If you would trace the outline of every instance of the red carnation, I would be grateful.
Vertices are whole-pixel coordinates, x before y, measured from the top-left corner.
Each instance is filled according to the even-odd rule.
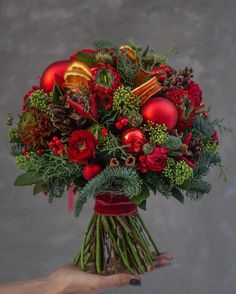
[[[161,172],[165,167],[167,163],[167,154],[169,150],[169,149],[161,147],[156,147],[151,154],[139,156],[139,167],[142,173],[143,172],[144,173],[150,171]]]
[[[103,106],[107,109],[111,109],[112,105],[112,96],[115,90],[120,86],[121,86],[121,78],[120,76],[113,67],[107,64],[107,65],[100,66],[94,67],[91,70],[93,75],[93,79],[90,80],[90,88],[91,94],[95,95],[104,105]]]
[[[91,132],[86,130],[77,130],[72,133],[72,134],[68,141],[67,153],[70,161],[78,163],[86,163],[90,157],[95,157],[95,152],[96,146],[98,142],[97,140]]]

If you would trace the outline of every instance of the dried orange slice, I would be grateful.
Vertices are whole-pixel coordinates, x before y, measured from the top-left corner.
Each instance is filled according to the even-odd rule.
[[[75,72],[80,73],[87,76],[90,80],[92,78],[92,74],[90,68],[84,63],[77,61],[75,61],[71,63],[68,67],[66,71],[67,72]]]
[[[74,84],[79,84],[77,85],[83,84],[87,84],[90,79],[86,74],[75,72],[66,72],[64,76],[65,82],[71,84],[69,83]]]
[[[118,49],[125,51],[130,58],[135,61],[138,61],[139,60],[139,56],[138,56],[136,51],[134,49],[127,45],[123,45]]]

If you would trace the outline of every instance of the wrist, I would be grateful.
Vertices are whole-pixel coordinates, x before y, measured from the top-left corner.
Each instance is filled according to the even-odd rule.
[[[45,279],[48,286],[48,290],[47,294],[68,294],[67,288],[68,288],[64,282],[59,279],[55,277],[53,276],[54,275],[50,276]]]

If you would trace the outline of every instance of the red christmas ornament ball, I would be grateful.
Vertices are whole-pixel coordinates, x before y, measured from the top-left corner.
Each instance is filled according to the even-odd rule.
[[[155,124],[165,124],[168,130],[170,130],[174,129],[177,123],[178,118],[178,114],[176,106],[169,100],[165,98],[161,97],[155,97],[150,99],[142,106],[141,113],[144,123],[146,123],[149,121]]]
[[[82,172],[82,174],[85,180],[89,181],[90,180],[100,173],[102,169],[100,165],[99,164],[91,163],[89,164],[87,164],[84,168]]]
[[[128,152],[132,152],[137,153],[141,152],[143,146],[147,141],[145,134],[141,129],[137,128],[131,128],[126,130],[125,130],[123,134],[122,133],[121,143],[126,146],[125,147]]]
[[[58,61],[51,64],[45,69],[41,77],[40,85],[43,90],[47,93],[51,92],[53,90],[55,83],[58,83],[60,87],[64,82],[64,74],[69,65],[73,62],[69,60],[60,60],[62,61]]]

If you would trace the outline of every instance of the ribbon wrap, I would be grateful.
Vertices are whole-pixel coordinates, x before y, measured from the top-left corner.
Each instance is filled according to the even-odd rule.
[[[125,196],[113,196],[110,194],[101,194],[96,196],[96,199],[94,207],[94,211],[98,214],[100,214],[106,216],[126,216],[135,215],[137,212],[137,206],[129,200],[129,198]]]

